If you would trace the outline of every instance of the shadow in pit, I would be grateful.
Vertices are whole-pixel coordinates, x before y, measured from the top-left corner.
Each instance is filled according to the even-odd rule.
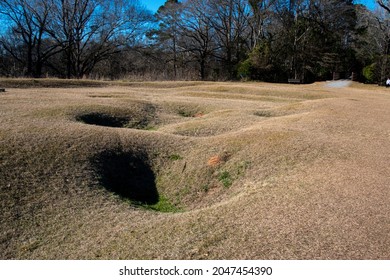
[[[83,115],[77,116],[76,120],[87,124],[111,127],[125,127],[125,126],[130,120],[131,119],[125,117],[113,116],[108,114],[100,113],[89,113]]]
[[[99,175],[100,184],[109,191],[118,195],[124,199],[128,199],[137,204],[146,204],[151,205],[157,203],[159,200],[159,196],[155,182],[155,176],[148,162],[148,156],[129,153],[108,151],[98,154],[93,160],[93,163]]]

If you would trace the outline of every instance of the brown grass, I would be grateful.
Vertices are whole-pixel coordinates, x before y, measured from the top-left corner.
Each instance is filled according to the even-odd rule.
[[[147,83],[46,80],[1,80],[0,85],[8,90],[0,95],[0,258],[5,259],[390,259],[390,190],[389,186],[390,114],[390,92],[383,88],[354,84],[350,87],[338,89],[325,87],[323,83],[308,85],[292,85],[254,83],[151,82]],[[84,117],[97,121],[97,125],[87,124]],[[160,200],[155,203],[155,193]]]

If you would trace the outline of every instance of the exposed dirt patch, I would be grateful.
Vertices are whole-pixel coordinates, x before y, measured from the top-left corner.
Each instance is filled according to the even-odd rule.
[[[208,166],[215,167],[222,163],[227,161],[230,157],[230,154],[227,152],[225,152],[220,155],[215,155],[208,159],[207,164]]]

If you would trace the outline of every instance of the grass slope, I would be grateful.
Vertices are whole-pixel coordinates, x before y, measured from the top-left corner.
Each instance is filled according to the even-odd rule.
[[[1,79],[0,85],[8,90],[0,95],[0,258],[5,259],[390,259],[390,192],[389,183],[390,93],[384,89],[354,84],[347,88],[329,88],[322,83],[298,86],[257,83],[154,82],[142,83],[47,80],[19,80]]]

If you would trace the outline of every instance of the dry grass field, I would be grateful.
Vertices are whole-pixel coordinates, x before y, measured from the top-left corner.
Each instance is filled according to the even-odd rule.
[[[327,83],[297,85],[256,83],[156,82],[143,83],[42,80],[1,80],[0,85],[7,90],[0,97],[0,259],[390,259],[390,90],[374,86],[355,84],[342,88],[329,87]]]

